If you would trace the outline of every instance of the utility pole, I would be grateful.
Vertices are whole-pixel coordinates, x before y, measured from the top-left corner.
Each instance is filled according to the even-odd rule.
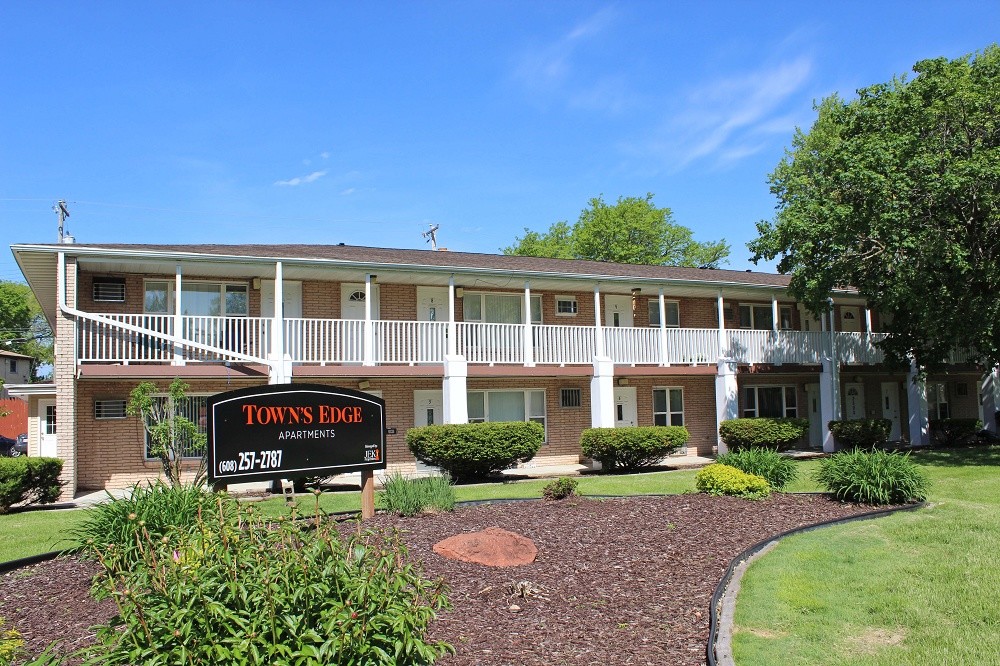
[[[70,216],[65,200],[60,199],[53,207],[53,211],[57,213],[58,219],[58,243],[63,243],[65,236],[64,231],[65,219]]]
[[[425,238],[427,242],[431,243],[432,250],[437,250],[436,233],[439,229],[439,225],[435,224],[431,224],[428,231],[422,233],[421,235]]]

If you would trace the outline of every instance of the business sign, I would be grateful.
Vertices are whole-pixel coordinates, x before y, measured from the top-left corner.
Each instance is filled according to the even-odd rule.
[[[239,389],[208,397],[207,460],[209,480],[214,483],[230,483],[309,476],[322,476],[361,470],[385,469],[385,403],[381,398],[357,391],[320,385],[289,384]]]

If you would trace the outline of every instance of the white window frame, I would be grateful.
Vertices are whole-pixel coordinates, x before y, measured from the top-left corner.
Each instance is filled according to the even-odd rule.
[[[667,321],[665,328],[680,328],[680,302],[677,300],[665,299],[664,304],[664,309],[667,316]],[[649,316],[649,327],[660,327],[659,318],[659,300],[650,298],[647,303],[647,307]],[[676,312],[676,324],[670,324],[670,311],[672,305]]]
[[[518,296],[523,320],[524,297],[524,292],[475,292],[465,291],[463,297],[463,321],[473,323],[483,323],[482,315],[485,309],[484,297],[488,295],[514,297]],[[479,299],[479,304],[480,319],[469,318],[465,313],[466,303],[471,299]],[[532,294],[531,299],[533,302],[537,300],[538,306],[537,310],[538,314],[538,319],[532,319],[532,324],[542,324],[543,319],[542,308],[542,297],[538,294]],[[531,308],[532,316],[535,312],[535,308]]]
[[[143,459],[148,462],[158,461],[159,457],[151,457],[149,454],[149,434],[143,429]],[[200,398],[206,400],[206,417],[207,415],[207,399],[213,394],[207,393],[192,393],[184,395],[185,399],[196,399]],[[169,400],[170,396],[166,393],[157,393],[150,396],[155,399],[163,398]],[[199,460],[204,456],[185,456],[181,459],[186,460]],[[197,419],[192,420],[199,429],[200,434],[207,432],[207,422],[205,425],[206,431],[201,433],[201,425]]]
[[[579,305],[576,296],[566,295],[560,295],[555,297],[555,313],[557,317],[574,317],[578,315],[578,307]],[[560,311],[560,305],[564,303],[569,304],[569,309],[566,311]]]
[[[221,317],[249,317],[250,301],[250,292],[249,283],[242,281],[187,280],[181,285],[196,284],[218,285],[220,295]],[[143,314],[173,315],[175,302],[174,291],[174,282],[167,279],[156,279],[150,278],[143,281]],[[147,302],[146,295],[150,284],[159,284],[166,285],[167,297],[166,295],[167,305],[166,311],[151,311],[147,309]],[[226,295],[229,287],[242,287],[246,295],[247,305],[247,312],[241,313],[229,313],[226,309]]]
[[[773,325],[766,328],[757,326],[755,312],[758,309],[766,311],[770,317],[773,313],[773,308],[771,304],[755,303],[739,303],[737,309],[737,319],[740,330],[773,330]],[[794,320],[791,306],[785,305],[780,305],[778,309],[778,330],[793,330]],[[748,308],[750,313],[750,327],[743,326],[743,321],[742,312],[744,308]],[[787,315],[788,328],[782,325],[786,319],[785,315]]]
[[[472,423],[491,422],[489,410],[489,394],[496,393],[522,393],[524,401],[525,422],[533,421],[542,423],[544,432],[544,441],[547,442],[547,398],[545,389],[529,388],[512,388],[508,389],[475,389],[467,391],[467,401],[470,394],[479,393],[484,394],[484,418],[474,418],[470,416],[468,422]],[[531,413],[531,400],[529,395],[534,392],[542,393],[542,407],[543,413],[540,415]]]
[[[657,416],[663,416],[665,423],[662,425],[685,425],[683,387],[673,386],[654,386],[652,390],[653,394],[653,424],[657,426]],[[679,412],[671,411],[670,395],[672,391],[678,391],[681,395],[681,409]],[[655,394],[659,391],[663,391],[665,400],[666,411],[662,412],[656,411],[655,404]],[[675,414],[680,416],[680,423],[673,423]]]
[[[947,384],[942,382],[926,383],[926,391],[929,420],[937,420],[951,418],[950,404]]]
[[[797,388],[793,385],[754,385],[742,387],[743,403],[741,414],[742,418],[760,418],[759,409],[760,402],[759,395],[759,389],[773,389],[777,388],[782,390],[782,417],[767,417],[770,418],[797,418],[798,414],[798,401]],[[749,391],[753,391],[754,399],[752,408],[748,406],[749,402],[747,396]],[[788,398],[791,394],[794,404],[789,408]]]

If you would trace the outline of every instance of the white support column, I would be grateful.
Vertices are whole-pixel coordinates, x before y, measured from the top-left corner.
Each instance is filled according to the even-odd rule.
[[[870,334],[872,331],[872,321],[871,310],[866,307],[864,311],[865,315],[865,332]]]
[[[274,300],[274,319],[272,323],[271,342],[271,351],[269,355],[270,367],[269,384],[286,384],[291,382],[291,363],[290,356],[286,358],[285,349],[284,326],[283,291],[283,263],[279,261],[275,265]]]
[[[614,364],[611,358],[599,355],[594,357],[594,372],[591,382],[591,427],[611,428],[615,427],[614,408]]]
[[[468,423],[467,387],[468,365],[464,357],[457,355],[446,355],[444,365],[444,377],[442,385],[443,403],[443,419],[445,424],[461,424]]]
[[[783,365],[785,351],[784,346],[780,344],[779,337],[779,310],[777,296],[772,293],[772,343],[775,347],[774,365]]]
[[[174,335],[178,337],[182,337],[183,330],[182,305],[182,267],[178,262],[175,266],[174,305],[173,328]],[[177,366],[185,365],[184,357],[184,346],[175,343],[172,365]]]
[[[994,367],[991,371],[983,376],[980,392],[981,418],[987,431],[996,435],[1000,429],[995,416],[1000,409],[1000,369]]]
[[[830,453],[835,450],[835,442],[829,426],[830,421],[838,419],[836,407],[837,403],[835,387],[835,380],[833,369],[836,362],[826,357],[822,363],[822,372],[820,376],[820,408],[822,448],[824,452]]]
[[[829,312],[829,330],[830,346],[829,357],[831,361],[830,370],[832,397],[833,420],[840,420],[842,416],[840,390],[840,362],[837,344],[837,335],[835,323],[835,311],[832,298],[828,300]]]
[[[527,367],[535,367],[534,357],[531,309],[531,299],[530,282],[525,280],[524,289],[524,307],[523,350],[524,365]]]
[[[607,355],[604,338],[602,323],[602,315],[600,299],[600,289],[599,284],[594,284],[594,291],[595,319],[595,342],[596,356],[603,357]]]
[[[915,362],[911,360],[911,365],[908,377],[907,388],[910,444],[924,446],[929,444],[929,430],[928,407],[925,383],[919,376],[919,370]]]
[[[738,388],[736,368],[736,363],[730,359],[720,358],[717,363],[716,390],[716,404],[717,420],[716,424],[717,450],[720,455],[728,452],[728,448],[719,435],[719,430],[723,421],[731,420],[738,417]]]
[[[448,298],[448,306],[449,312],[447,333],[448,337],[446,354],[453,356],[457,354],[457,328],[455,318],[455,308],[456,302],[454,274],[449,277]]]
[[[718,328],[719,358],[723,358],[728,355],[726,341],[726,337],[724,313],[724,301],[722,291],[719,289],[717,296]]]
[[[772,329],[776,334],[779,329],[779,312],[777,296],[772,294]]]
[[[670,357],[668,351],[668,343],[665,318],[665,306],[664,291],[661,287],[658,291],[659,325],[660,355],[660,365],[664,367],[669,367],[670,363]]]
[[[363,366],[375,366],[374,357],[374,327],[372,317],[372,300],[373,296],[372,281],[372,274],[366,274],[365,279],[365,312],[363,340]]]

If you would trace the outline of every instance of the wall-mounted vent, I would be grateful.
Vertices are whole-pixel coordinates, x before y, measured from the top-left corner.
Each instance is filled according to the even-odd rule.
[[[95,401],[95,419],[120,419],[127,417],[126,408],[126,401],[123,399],[101,399]]]
[[[95,278],[93,282],[93,302],[116,302],[121,303],[125,302],[125,282],[124,278]]]
[[[565,408],[580,407],[582,403],[581,389],[577,388],[564,388],[560,390],[560,403],[561,407]]]

